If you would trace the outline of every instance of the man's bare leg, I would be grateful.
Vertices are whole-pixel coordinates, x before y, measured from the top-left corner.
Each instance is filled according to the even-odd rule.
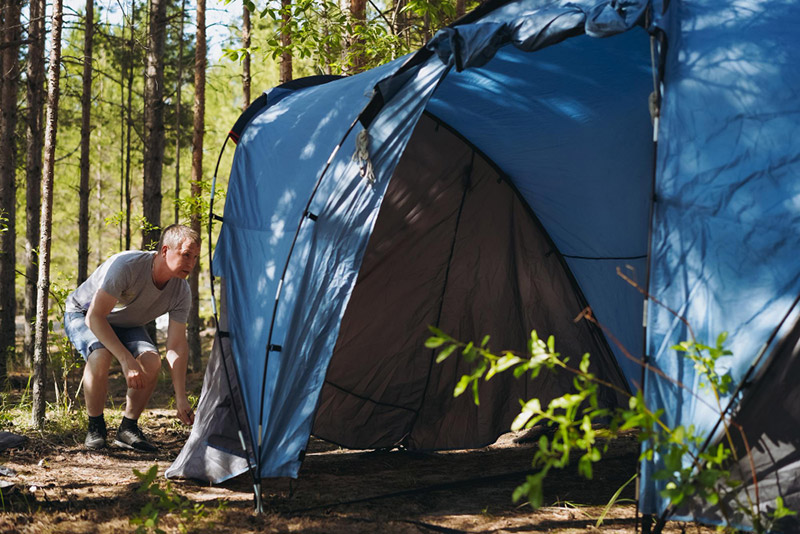
[[[107,349],[101,348],[92,352],[87,359],[83,376],[83,386],[87,412],[89,417],[87,435],[84,443],[88,449],[99,449],[106,446],[107,433],[103,413],[108,390],[108,373],[113,356]]]
[[[161,365],[160,355],[155,352],[146,352],[139,355],[137,359],[145,374],[144,387],[140,389],[127,388],[127,401],[124,416],[129,419],[138,420],[141,414],[146,407],[151,397],[157,383]]]
[[[87,412],[88,416],[93,417],[99,416],[103,414],[105,404],[108,390],[108,374],[113,356],[106,348],[101,348],[94,351],[89,355],[84,369],[83,378],[83,386]]]
[[[156,386],[161,365],[159,353],[154,352],[145,352],[138,356],[137,360],[144,374],[144,387],[140,389],[128,388],[126,407],[122,421],[116,435],[115,444],[122,447],[147,452],[157,452],[157,448],[147,441],[138,426],[138,419],[149,401]]]

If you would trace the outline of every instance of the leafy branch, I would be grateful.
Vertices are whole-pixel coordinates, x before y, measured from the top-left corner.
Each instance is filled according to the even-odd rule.
[[[567,372],[573,374],[573,390],[550,401],[546,407],[536,398],[521,402],[521,411],[512,424],[511,430],[529,429],[540,423],[552,428],[551,436],[541,435],[531,464],[539,470],[514,491],[513,498],[515,502],[525,498],[533,508],[541,507],[543,500],[543,482],[552,469],[564,469],[578,453],[578,473],[588,479],[592,478],[594,464],[601,460],[611,440],[628,431],[635,430],[643,446],[640,459],[659,460],[660,464],[652,478],[665,481],[661,494],[675,507],[697,498],[718,506],[727,524],[731,524],[735,513],[748,516],[756,532],[766,531],[779,519],[796,513],[785,508],[782,499],[776,499],[774,511],[761,514],[758,499],[753,503],[746,491],[746,502],[740,502],[735,491],[742,483],[727,470],[732,460],[738,461],[729,422],[725,422],[725,439],[715,447],[704,449],[705,438],[693,425],[672,427],[663,420],[663,410],[649,409],[641,390],[634,395],[596,376],[590,369],[590,354],[584,354],[577,367],[569,366],[569,359],[556,351],[553,336],[543,341],[534,330],[527,343],[527,355],[505,350],[496,355],[489,347],[489,336],[485,336],[479,344],[459,341],[437,328],[431,327],[432,334],[424,345],[439,352],[436,359],[438,364],[457,352],[472,365],[472,371],[462,376],[453,391],[456,397],[471,389],[474,403],[479,404],[479,383],[511,369],[516,378],[526,375],[533,379],[543,372]],[[720,398],[731,390],[732,378],[728,372],[719,372],[720,360],[732,354],[724,347],[728,334],[722,333],[713,347],[691,340],[672,347],[693,362],[703,388],[711,389],[722,414]],[[602,387],[628,398],[627,406],[605,407],[598,399]],[[745,444],[744,430],[738,427]]]

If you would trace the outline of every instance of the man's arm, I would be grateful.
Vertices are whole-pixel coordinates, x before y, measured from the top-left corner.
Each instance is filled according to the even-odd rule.
[[[112,328],[107,319],[117,302],[116,298],[101,288],[97,290],[91,302],[86,315],[85,323],[103,345],[120,362],[128,387],[135,389],[140,389],[144,387],[144,374],[143,370],[137,361],[120,340]]]
[[[168,328],[166,357],[169,365],[175,394],[177,416],[184,424],[193,424],[194,415],[186,393],[186,376],[189,350],[186,335],[186,325],[170,319]]]

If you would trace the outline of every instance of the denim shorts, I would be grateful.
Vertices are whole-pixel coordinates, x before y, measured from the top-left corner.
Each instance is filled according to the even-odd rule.
[[[66,312],[64,318],[64,328],[68,337],[77,350],[81,353],[85,360],[88,360],[88,356],[94,351],[101,348],[105,348],[85,323],[85,314],[77,312]],[[135,358],[145,352],[158,352],[157,348],[143,326],[131,327],[112,326],[112,328],[123,344]]]

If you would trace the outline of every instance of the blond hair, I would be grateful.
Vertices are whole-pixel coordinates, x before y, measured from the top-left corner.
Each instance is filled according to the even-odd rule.
[[[178,247],[187,239],[200,247],[201,241],[199,233],[187,226],[179,224],[173,224],[166,227],[162,233],[157,248],[160,251],[166,244],[170,249],[174,249]]]

